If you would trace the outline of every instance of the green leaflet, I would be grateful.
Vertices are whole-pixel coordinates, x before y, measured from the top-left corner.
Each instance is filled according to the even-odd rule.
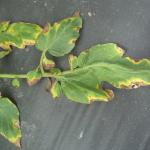
[[[17,23],[13,23],[8,26],[7,23],[5,26],[7,26],[7,28],[5,27],[5,31],[3,26],[2,28],[2,24],[0,30],[4,31],[5,32],[0,32],[0,47],[4,49],[10,49],[10,46],[14,46],[18,48],[22,48],[21,49],[25,48],[26,45],[34,45],[35,43],[35,41],[39,35],[42,31],[42,28],[39,26],[35,24],[27,23],[23,22],[19,22]]]
[[[28,23],[22,22],[17,22],[19,23],[15,23],[11,24],[7,31],[7,33],[17,36],[19,36],[22,42],[22,46],[21,44],[20,48],[24,48],[26,44],[27,45],[34,45],[35,43],[35,41],[39,35],[42,31],[42,28],[39,26],[35,24]]]
[[[43,33],[41,34],[37,40],[36,45],[37,49],[41,50],[42,51],[47,51],[52,55],[57,57],[62,56],[68,53],[73,49],[75,45],[75,41],[78,39],[79,35],[79,31],[82,26],[82,20],[80,16],[74,16],[69,18],[61,20],[60,22],[56,23],[52,26],[49,23]]]
[[[12,86],[16,88],[19,88],[20,87],[20,83],[19,79],[13,79],[12,82]]]
[[[102,85],[103,81],[107,82],[118,88],[125,88],[129,89],[136,88],[141,86],[150,85],[150,60],[144,59],[138,61],[134,60],[129,57],[124,57],[124,51],[119,47],[116,44],[110,43],[108,44],[99,45],[94,46],[87,51],[83,52],[77,57],[72,57],[70,63],[71,69],[73,70],[64,72],[56,79],[59,81],[64,94],[71,100],[82,103],[86,103],[88,104],[92,101],[106,101],[110,100],[114,96],[112,90],[102,89]]]
[[[0,101],[0,134],[10,141],[12,143],[18,146],[19,148],[20,146],[20,142],[21,134],[19,122],[19,112],[16,106],[7,98],[2,98],[1,96]]]

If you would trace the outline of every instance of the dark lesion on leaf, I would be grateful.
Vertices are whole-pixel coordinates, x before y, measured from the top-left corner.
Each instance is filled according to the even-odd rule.
[[[32,86],[36,84],[40,81],[41,78],[35,78],[31,80],[28,79],[27,82],[29,86]]]
[[[113,91],[109,89],[105,89],[105,90],[108,94],[109,95],[108,99],[109,101],[113,99],[114,97],[114,92]]]

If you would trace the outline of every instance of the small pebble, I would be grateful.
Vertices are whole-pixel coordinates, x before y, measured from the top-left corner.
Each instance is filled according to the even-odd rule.
[[[47,2],[46,3],[45,1],[44,6],[47,7]]]
[[[91,17],[92,17],[92,13],[90,12],[88,12],[88,16]]]

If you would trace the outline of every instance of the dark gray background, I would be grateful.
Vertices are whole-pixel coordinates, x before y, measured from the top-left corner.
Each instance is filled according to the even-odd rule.
[[[150,150],[150,87],[145,87],[134,90],[122,90],[114,89],[115,93],[114,101],[107,103],[96,102],[90,105],[83,105],[68,101],[65,97],[59,99],[59,101],[52,101],[50,94],[45,91],[45,85],[48,80],[43,80],[36,86],[29,88],[25,82],[23,81],[21,88],[17,90],[11,87],[10,80],[0,80],[0,89],[4,96],[8,96],[16,102],[19,108],[21,115],[21,125],[23,134],[22,143],[23,150]],[[83,50],[97,43],[115,42],[127,50],[127,54],[136,58],[150,58],[150,0],[0,0],[0,20],[10,20],[11,22],[22,21],[37,23],[44,26],[48,22],[54,22],[66,17],[71,16],[75,10],[79,9],[84,20],[84,27],[81,33],[80,39],[73,53],[78,54]],[[24,73],[36,67],[40,57],[40,53],[33,47],[28,47],[24,50],[19,50],[15,48],[13,53],[0,61],[0,72],[13,72]],[[15,150],[18,149],[2,137],[0,137],[0,150]],[[55,58],[57,65],[63,69],[67,69],[68,67],[67,57],[62,57],[58,59]]]

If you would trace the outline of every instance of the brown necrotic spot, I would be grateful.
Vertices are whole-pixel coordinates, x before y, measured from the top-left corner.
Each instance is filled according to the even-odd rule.
[[[49,31],[49,27],[50,28],[48,23],[44,26],[43,31],[43,33],[47,33]]]
[[[43,66],[45,70],[49,70],[55,66],[55,64],[47,64],[43,62]]]
[[[34,78],[36,79],[28,80],[27,78],[27,82],[29,86],[32,86],[39,82],[41,78]]]
[[[21,139],[19,137],[18,140],[12,143],[14,144],[18,147],[21,148]]]
[[[138,59],[134,59],[128,56],[129,57],[126,57],[129,61],[135,64],[139,64],[142,60]]]
[[[134,82],[136,83],[132,83],[131,86],[132,89],[135,89],[141,86],[145,86],[144,82]]]
[[[134,89],[138,88],[142,86],[146,86],[147,85],[143,82],[142,81],[138,82],[131,82],[131,84],[127,85],[123,84],[119,86],[123,89]]]

